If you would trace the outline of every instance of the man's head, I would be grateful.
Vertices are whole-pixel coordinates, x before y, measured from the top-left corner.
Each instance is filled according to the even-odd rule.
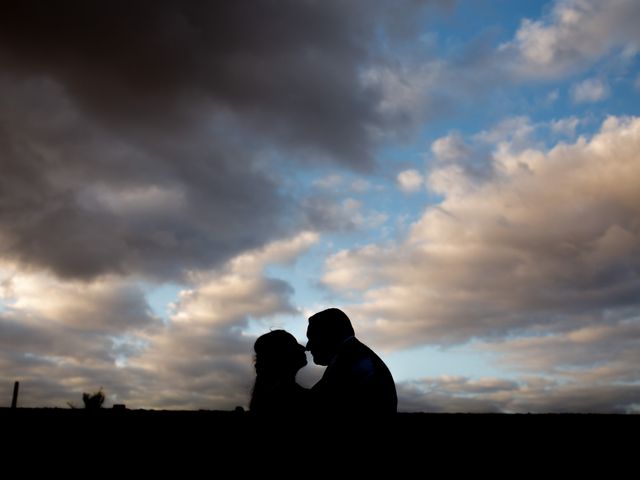
[[[346,314],[337,308],[331,308],[315,314],[308,319],[309,323],[307,331],[307,336],[308,340],[306,348],[311,352],[314,362],[318,365],[328,365],[331,361],[344,341],[355,334],[350,321]]]

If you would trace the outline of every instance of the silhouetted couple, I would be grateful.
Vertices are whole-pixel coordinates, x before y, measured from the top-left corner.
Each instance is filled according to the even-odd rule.
[[[283,330],[272,331],[258,338],[254,345],[255,355],[256,380],[250,405],[251,412],[264,417],[285,415],[338,416],[389,416],[395,414],[397,407],[397,399],[394,381],[386,365],[371,349],[355,338],[353,328],[347,315],[339,309],[332,308],[318,313],[310,317],[307,332],[308,343],[305,349],[292,335]],[[295,378],[298,371],[307,364],[305,350],[310,350],[315,364],[327,367],[322,378],[309,390],[297,384]]]

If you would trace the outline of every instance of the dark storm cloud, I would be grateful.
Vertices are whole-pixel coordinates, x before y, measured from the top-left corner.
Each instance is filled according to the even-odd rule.
[[[358,80],[359,69],[367,61],[380,6],[369,2],[265,1],[207,2],[147,1],[134,2],[114,1],[11,2],[4,5],[0,29],[0,50],[4,66],[21,75],[45,75],[55,78],[85,110],[112,125],[148,122],[159,125],[187,120],[197,105],[203,107],[210,103],[240,116],[242,123],[251,123],[263,135],[279,137],[304,148],[312,148],[348,163],[363,164],[371,159],[367,126],[380,122],[375,113],[376,91],[363,89]]]
[[[161,278],[174,277],[186,268],[213,266],[244,250],[254,248],[297,227],[284,220],[295,209],[268,172],[277,167],[265,159],[276,157],[292,159],[294,167],[310,162],[331,160],[356,169],[372,166],[373,132],[391,126],[377,106],[382,94],[378,86],[361,81],[362,69],[370,65],[379,41],[383,2],[182,2],[174,1],[46,2],[4,2],[0,25],[0,83],[3,93],[0,106],[0,247],[4,258],[32,268],[47,268],[65,278],[90,278],[107,272],[147,274]],[[389,38],[398,37],[399,25],[415,23],[414,13],[423,6],[409,1],[394,16]]]

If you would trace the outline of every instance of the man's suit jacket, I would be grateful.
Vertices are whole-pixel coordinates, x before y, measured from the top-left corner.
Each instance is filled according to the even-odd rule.
[[[397,412],[397,396],[394,381],[390,372],[384,362],[368,347],[352,336],[345,341],[331,363],[326,369],[322,378],[312,389],[312,398],[315,409],[319,414],[342,415],[361,415],[388,416]]]

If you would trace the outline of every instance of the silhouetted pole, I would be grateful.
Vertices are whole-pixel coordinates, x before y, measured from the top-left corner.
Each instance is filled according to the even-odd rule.
[[[12,401],[11,408],[13,409],[17,408],[17,403],[19,387],[19,382],[17,381],[15,381],[14,385]]]

